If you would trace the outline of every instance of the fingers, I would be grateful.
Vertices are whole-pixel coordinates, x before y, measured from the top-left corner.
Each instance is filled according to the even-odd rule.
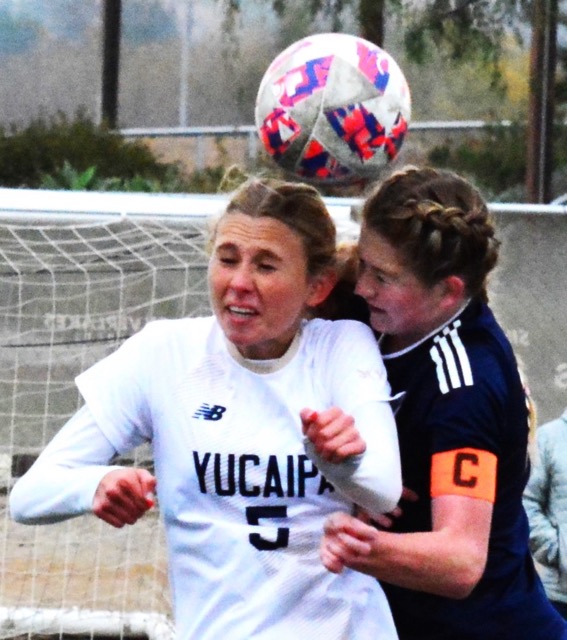
[[[400,507],[396,507],[395,509],[388,513],[373,516],[373,520],[376,525],[384,529],[390,529],[393,525],[397,518],[399,518],[402,514],[402,510]]]
[[[154,492],[156,485],[156,480],[148,471],[143,469],[130,468],[113,470],[104,476],[97,488],[93,501],[93,514],[115,527],[120,528],[127,524],[133,524],[149,509],[155,504]]]
[[[320,556],[322,563],[327,570],[333,573],[337,574],[341,573],[345,566],[344,562],[339,554],[334,554],[327,544],[323,541],[320,548]]]
[[[403,501],[412,502],[416,502],[419,498],[418,494],[414,491],[406,487],[403,487],[400,502],[401,506],[399,505],[390,512],[376,516],[373,516],[372,520],[377,526],[383,529],[391,529],[395,523],[403,514]]]
[[[419,495],[414,491],[404,486],[402,489],[401,500],[405,500],[411,502],[417,502],[419,499]]]
[[[155,504],[155,492],[157,483],[156,478],[152,474],[145,470],[140,470],[140,480],[142,485],[142,489],[144,493],[144,497],[146,501],[146,505],[148,509],[152,508]]]
[[[355,426],[354,419],[349,415],[343,413],[340,409],[334,407],[321,412],[305,409],[299,413],[302,420],[303,433],[313,444],[318,454],[325,460],[335,463],[341,462],[350,456],[363,454],[367,446]]]
[[[300,412],[300,416],[303,424],[304,432],[305,433],[306,424],[309,424],[316,421],[319,416],[318,412],[310,409],[304,409]]]
[[[322,562],[327,569],[334,573],[340,573],[344,567],[355,568],[372,554],[372,542],[374,538],[374,530],[366,524],[347,514],[339,513],[330,516],[325,523],[324,532],[320,548],[320,555]]]

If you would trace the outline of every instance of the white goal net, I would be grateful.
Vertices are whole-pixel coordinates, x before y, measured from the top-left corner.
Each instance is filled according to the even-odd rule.
[[[222,209],[223,197],[28,191],[0,189],[0,516],[0,638],[41,634],[66,635],[171,637],[172,631],[163,531],[156,508],[133,526],[117,530],[89,515],[49,526],[23,526],[10,521],[5,499],[12,485],[29,467],[43,447],[82,403],[73,381],[76,375],[110,352],[152,318],[192,316],[208,313],[205,242],[210,218]],[[151,466],[150,452],[142,447],[123,462]],[[346,220],[338,225],[343,235],[350,222]]]
[[[5,497],[11,485],[29,466],[46,443],[81,404],[73,380],[78,373],[113,350],[150,319],[207,313],[205,235],[207,214],[221,203],[211,201],[190,216],[189,199],[108,195],[36,192],[24,194],[7,191],[3,192],[0,231],[0,469],[3,493],[0,559],[0,637],[34,633],[68,633],[163,636],[170,634],[170,611],[163,532],[156,509],[134,526],[116,530],[90,516],[48,526],[22,526],[10,521]],[[142,448],[131,455],[137,464],[151,465],[147,452]],[[168,215],[154,214],[166,205]]]

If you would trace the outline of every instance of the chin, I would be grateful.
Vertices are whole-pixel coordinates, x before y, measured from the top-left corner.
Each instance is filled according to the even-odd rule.
[[[239,332],[229,331],[225,331],[225,336],[229,342],[239,349],[247,347],[254,343],[242,336]]]
[[[371,313],[369,320],[371,326],[376,332],[383,333],[388,333],[388,324],[385,320],[383,314]]]

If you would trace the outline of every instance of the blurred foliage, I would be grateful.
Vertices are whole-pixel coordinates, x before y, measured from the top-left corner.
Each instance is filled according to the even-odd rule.
[[[459,139],[459,144],[449,141],[432,148],[428,154],[428,161],[434,166],[445,167],[468,176],[482,189],[489,200],[498,201],[522,201],[524,197],[524,179],[526,172],[526,125],[514,122],[507,126],[492,125],[487,127],[479,134]],[[559,175],[567,171],[567,128],[559,121],[555,126],[554,151],[554,165]]]
[[[466,0],[459,2],[449,2],[445,0],[422,0],[418,2],[409,2],[402,0],[302,0],[302,11],[309,16],[311,23],[311,33],[315,31],[318,22],[324,15],[331,31],[339,31],[343,29],[350,16],[354,15],[359,34],[380,46],[384,46],[384,27],[386,20],[396,24],[397,30],[404,34],[404,49],[409,59],[420,64],[426,63],[434,52],[440,52],[449,59],[462,62],[474,59],[482,62],[491,73],[495,87],[502,81],[500,65],[503,39],[513,33],[518,39],[522,39],[521,26],[529,22],[531,0]],[[242,11],[244,4],[241,0],[221,0],[225,17],[224,24],[225,31],[230,35],[236,23],[236,16]],[[296,13],[298,8],[288,0],[271,0],[271,8],[281,21],[291,12]],[[255,0],[260,4],[266,0]]]
[[[12,128],[8,131],[0,127],[0,184],[9,187],[39,187],[43,175],[60,171],[66,161],[78,172],[86,171],[90,166],[96,166],[98,176],[102,178],[116,177],[131,178],[137,175],[150,179],[163,179],[169,170],[167,165],[158,162],[149,150],[141,144],[126,141],[119,135],[111,132],[103,126],[96,125],[79,112],[74,120],[70,120],[62,113],[47,121],[39,118],[23,129]]]
[[[226,170],[224,166],[219,165],[214,167],[208,167],[204,169],[195,171],[189,175],[185,191],[191,193],[215,193],[220,190]]]
[[[65,159],[63,166],[52,174],[42,174],[39,187],[46,189],[60,189],[76,191],[77,190],[89,190],[96,189],[97,182],[95,178],[96,171],[96,167],[92,166],[81,172],[74,169]]]
[[[65,159],[63,166],[52,173],[41,175],[40,188],[54,190],[63,190],[80,191],[84,190],[99,191],[139,192],[154,193],[174,193],[199,190],[204,184],[213,188],[215,180],[207,180],[207,175],[201,172],[194,177],[182,177],[175,167],[171,167],[162,178],[150,178],[139,175],[124,178],[120,177],[110,177],[102,178],[97,175],[97,167],[93,165],[82,172],[76,169]]]
[[[518,40],[522,40],[521,25],[529,23],[530,9],[530,0],[479,0],[471,2],[449,3],[444,0],[430,0],[426,2],[414,3],[412,10],[407,5],[403,13],[405,49],[410,59],[422,64],[428,60],[432,52],[437,51],[449,59],[461,62],[475,59],[485,66],[491,73],[493,85],[497,87],[502,82],[501,65],[504,41],[513,33]]]
[[[411,62],[405,53],[394,55],[403,70],[410,88],[412,99],[412,121],[473,120],[477,119],[495,122],[502,120],[519,120],[527,117],[529,86],[529,53],[510,37],[503,45],[504,49],[500,63],[501,82],[494,87],[492,73],[485,65],[474,59],[458,62],[447,59],[438,51],[433,52],[426,65],[421,66]]]
[[[123,17],[122,21],[124,41],[130,44],[138,45],[162,41],[176,36],[176,31],[174,10],[172,6],[167,7],[157,0],[130,0],[122,4]]]
[[[40,30],[37,24],[31,20],[22,19],[18,19],[14,17],[7,7],[0,7],[0,56],[7,55],[17,55],[33,47],[36,41],[39,36]]]
[[[143,143],[127,141],[121,136],[93,123],[80,112],[73,121],[60,114],[48,121],[40,119],[20,130],[14,127],[7,131],[0,127],[0,186],[55,189],[142,192],[176,192],[209,193],[217,191],[225,173],[226,154],[221,155],[221,164],[185,175],[178,164],[160,162]]]
[[[7,187],[159,193],[214,193],[226,190],[246,177],[247,173],[276,175],[292,179],[269,159],[259,158],[256,167],[242,168],[235,166],[221,140],[217,141],[218,165],[185,174],[178,164],[160,162],[142,142],[130,142],[101,126],[97,126],[81,115],[71,122],[60,115],[48,122],[39,120],[22,130],[0,131],[0,185]],[[490,200],[521,200],[526,166],[525,142],[526,136],[525,124],[513,122],[509,126],[493,125],[465,136],[451,134],[426,152],[426,161],[435,166],[446,167],[469,176],[485,193]],[[567,129],[557,123],[557,134],[554,141],[555,167],[565,173],[567,166]],[[348,196],[360,190],[358,184],[349,189],[319,186],[325,196]]]
[[[471,136],[466,139],[461,138],[458,144],[445,143],[432,148],[428,154],[428,160],[433,166],[444,167],[474,177],[475,183],[486,192],[494,196],[509,189],[519,183],[523,182],[526,168],[525,139],[525,126],[513,124],[508,127],[500,126],[488,126],[482,133]]]

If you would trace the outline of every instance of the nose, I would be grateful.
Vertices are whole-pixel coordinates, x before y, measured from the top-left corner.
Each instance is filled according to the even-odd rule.
[[[367,300],[371,298],[374,293],[374,289],[371,282],[369,277],[368,277],[364,268],[360,268],[355,288],[355,293],[363,298]]]
[[[248,291],[252,289],[254,285],[252,272],[249,266],[242,264],[233,270],[230,281],[230,287],[236,291]]]

